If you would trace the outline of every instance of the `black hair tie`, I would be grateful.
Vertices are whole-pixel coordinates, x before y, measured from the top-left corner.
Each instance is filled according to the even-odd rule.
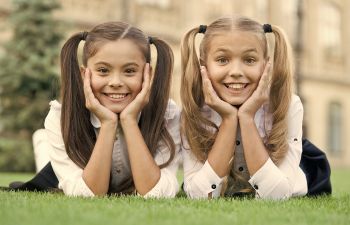
[[[154,44],[153,38],[150,36],[148,37],[148,41],[150,45],[153,44]]]
[[[81,40],[86,40],[87,36],[88,36],[88,32],[86,31],[85,31],[81,33]]]
[[[272,26],[269,24],[264,24],[263,27],[264,33],[272,33],[273,31],[272,30]]]
[[[207,25],[200,25],[199,27],[199,31],[197,32],[205,34],[207,27]]]

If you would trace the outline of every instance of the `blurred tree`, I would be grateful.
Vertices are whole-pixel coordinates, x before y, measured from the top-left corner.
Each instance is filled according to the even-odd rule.
[[[33,171],[34,165],[31,136],[36,129],[43,127],[43,122],[48,110],[48,104],[51,99],[56,97],[58,86],[58,46],[61,39],[62,35],[58,28],[60,23],[52,18],[52,11],[60,7],[57,0],[13,0],[13,11],[10,17],[11,28],[13,28],[13,34],[12,38],[5,46],[5,53],[0,60],[0,166],[0,170]]]

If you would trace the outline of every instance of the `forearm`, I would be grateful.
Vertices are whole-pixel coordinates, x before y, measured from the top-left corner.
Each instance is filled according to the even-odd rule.
[[[233,157],[235,145],[235,140],[237,129],[237,125],[238,121],[236,115],[229,118],[223,119],[221,124],[216,138],[212,148],[208,156],[208,161],[210,165],[219,177],[223,177],[227,175],[230,167],[230,161]]]
[[[89,188],[93,191],[95,195],[105,195],[108,191],[109,184],[112,159],[112,155],[113,149],[116,133],[116,124],[112,123],[108,124],[103,124],[100,129],[99,134],[90,159],[83,172],[83,179]]]
[[[121,120],[124,133],[128,151],[132,173],[133,178],[136,189],[139,194],[144,195],[146,194],[156,185],[160,178],[160,169],[153,158],[144,140],[136,120],[128,119],[129,118]]]
[[[251,176],[253,176],[265,163],[268,160],[269,156],[264,144],[260,136],[258,131],[253,117],[245,116],[241,116],[239,119],[240,127],[245,159],[247,164],[248,170]]]

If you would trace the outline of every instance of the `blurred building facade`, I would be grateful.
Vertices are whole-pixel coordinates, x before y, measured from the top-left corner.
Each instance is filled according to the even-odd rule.
[[[269,23],[281,26],[287,33],[295,51],[297,69],[296,78],[297,90],[303,101],[304,107],[305,136],[326,152],[333,166],[342,167],[350,167],[350,57],[346,57],[350,51],[350,26],[345,22],[350,20],[350,0],[248,0],[244,1],[236,0],[94,0],[87,1],[80,0],[59,0],[62,7],[54,16],[65,23],[67,36],[75,32],[90,29],[96,24],[107,21],[126,21],[140,28],[148,34],[154,36],[159,36],[168,41],[173,48],[175,56],[175,64],[172,94],[177,103],[181,104],[179,95],[180,81],[180,42],[183,34],[192,28],[201,24],[208,24],[219,17],[235,13],[254,18],[263,23]],[[0,0],[0,54],[2,54],[1,47],[11,36],[11,28],[6,21],[11,12],[11,0]]]

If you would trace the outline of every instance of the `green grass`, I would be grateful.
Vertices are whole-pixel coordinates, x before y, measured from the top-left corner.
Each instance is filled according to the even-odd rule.
[[[332,179],[334,193],[331,197],[309,198],[295,198],[285,201],[241,200],[224,199],[212,200],[191,200],[181,197],[169,200],[165,199],[157,200],[152,199],[146,200],[139,197],[79,198],[70,198],[61,194],[39,193],[30,193],[0,192],[0,225],[19,225],[23,224],[34,225],[47,224],[51,225],[60,224],[120,224],[124,225],[133,224],[189,224],[193,225],[220,224],[306,224],[350,224],[350,179],[350,170],[333,170]],[[6,185],[10,181],[28,178],[29,174],[0,174],[0,186]]]

